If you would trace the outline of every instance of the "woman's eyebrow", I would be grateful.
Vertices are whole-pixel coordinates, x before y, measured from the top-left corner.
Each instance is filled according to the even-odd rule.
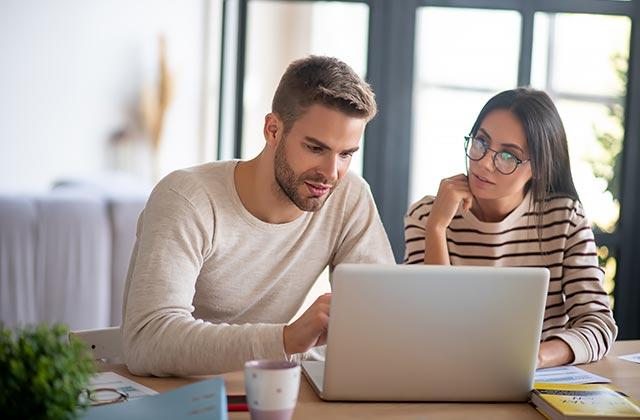
[[[481,127],[477,130],[480,131],[490,140],[492,139],[491,136],[484,128]]]
[[[504,143],[503,142],[502,147],[508,148],[512,148],[516,149],[522,153],[524,153],[524,151],[519,145],[510,143]]]
[[[502,143],[501,146],[505,148],[511,148],[516,149],[522,153],[524,153],[524,151],[519,145],[511,143]],[[482,127],[478,129],[479,133],[481,131],[490,141],[492,140],[491,135]]]

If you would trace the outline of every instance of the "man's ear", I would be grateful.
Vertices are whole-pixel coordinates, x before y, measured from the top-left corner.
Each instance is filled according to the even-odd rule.
[[[265,120],[263,132],[266,143],[270,146],[275,148],[277,145],[282,135],[284,127],[282,121],[278,115],[274,113],[270,113],[265,116]]]

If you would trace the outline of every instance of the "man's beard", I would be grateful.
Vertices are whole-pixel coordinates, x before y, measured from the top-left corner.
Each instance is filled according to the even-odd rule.
[[[287,161],[284,147],[285,137],[283,137],[276,148],[274,159],[275,180],[279,189],[278,193],[281,192],[302,211],[314,212],[320,210],[337,185],[337,181],[332,183],[320,174],[307,172],[297,176]],[[322,196],[303,197],[299,192],[299,187],[305,183],[305,181],[331,186],[331,190]]]

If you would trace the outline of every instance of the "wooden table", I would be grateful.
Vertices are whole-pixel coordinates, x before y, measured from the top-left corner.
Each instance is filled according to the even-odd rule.
[[[293,419],[401,419],[424,420],[483,419],[514,419],[523,420],[532,419],[539,420],[543,418],[533,407],[526,403],[385,403],[325,402],[318,398],[306,379],[302,379],[298,401]],[[617,341],[608,356],[600,362],[578,366],[585,370],[611,379],[613,384],[640,402],[640,364],[619,359],[617,356],[625,354],[640,353],[640,340]],[[204,377],[175,377],[169,378],[141,377],[130,374],[125,365],[100,365],[100,371],[113,371],[160,392],[166,391],[201,379]],[[227,393],[244,393],[243,373],[240,371],[224,374]],[[229,412],[230,419],[249,419],[249,412]]]

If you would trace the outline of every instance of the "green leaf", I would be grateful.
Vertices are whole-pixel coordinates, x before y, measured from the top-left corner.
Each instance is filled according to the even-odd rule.
[[[29,325],[11,330],[0,323],[0,410],[4,418],[33,418],[66,419],[75,417],[87,405],[77,399],[82,388],[86,386],[95,371],[94,361],[91,356],[77,340],[67,341],[68,327],[62,324],[46,325],[48,324]]]

